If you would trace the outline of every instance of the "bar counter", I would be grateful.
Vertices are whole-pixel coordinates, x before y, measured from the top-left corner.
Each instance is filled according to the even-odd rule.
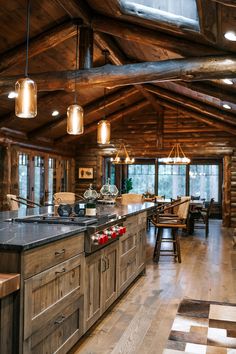
[[[15,218],[33,215],[49,214],[53,212],[52,207],[40,208],[22,209],[18,211],[0,212],[0,249],[8,249],[22,251],[46,244],[72,235],[82,233],[88,228],[76,225],[29,223],[24,223],[14,222],[14,218]],[[97,217],[108,214],[116,214],[117,218],[125,216],[126,217],[132,216],[144,211],[150,211],[155,207],[155,203],[144,203],[140,204],[135,204],[123,205],[119,204],[112,206],[107,206],[101,205],[97,207]],[[4,221],[7,219],[12,219],[12,221]],[[104,228],[107,226],[104,223]]]

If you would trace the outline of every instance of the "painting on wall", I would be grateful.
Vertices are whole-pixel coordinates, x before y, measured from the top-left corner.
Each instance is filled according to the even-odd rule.
[[[93,168],[85,167],[80,167],[79,170],[78,175],[79,179],[93,179]]]

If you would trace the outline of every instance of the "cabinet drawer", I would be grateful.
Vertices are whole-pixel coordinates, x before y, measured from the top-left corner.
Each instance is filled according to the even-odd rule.
[[[63,307],[69,302],[71,302],[71,296],[72,292],[76,292],[78,298],[83,292],[84,255],[80,255],[72,258],[37,275],[29,279],[24,282],[24,340],[40,329],[44,327],[47,322]]]
[[[128,228],[133,227],[137,227],[138,219],[138,215],[133,215],[135,216],[128,217],[124,222],[124,226],[126,226]]]
[[[57,313],[51,319],[41,330],[37,332],[27,339],[24,343],[24,353],[27,354],[33,353],[36,354],[54,354],[52,353],[63,354],[67,353],[70,349],[78,340],[82,335],[84,331],[83,328],[83,296],[76,298],[77,295],[71,298],[72,302]]]
[[[137,232],[132,232],[134,233],[127,233],[119,239],[120,243],[120,256],[122,256],[126,254],[128,252],[136,247],[137,239]]]
[[[145,224],[146,224],[147,220],[147,213],[145,212],[141,212],[143,213],[138,214],[138,224],[139,226]]]
[[[137,253],[136,246],[134,249],[128,252],[128,253],[121,257],[120,262],[120,293],[122,293],[126,288],[134,279],[136,275],[137,265]]]
[[[75,235],[75,236],[63,239],[41,247],[38,247],[32,250],[26,251],[23,258],[23,263],[24,275],[23,273],[24,278],[28,278],[49,268],[84,251],[84,234]]]

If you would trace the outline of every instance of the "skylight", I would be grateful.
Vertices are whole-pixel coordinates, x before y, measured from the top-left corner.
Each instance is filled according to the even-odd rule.
[[[199,32],[199,27],[198,14],[197,9],[196,0],[135,0],[120,0],[122,9],[124,13],[140,17],[151,20],[151,21],[164,22],[170,25],[175,26],[182,28],[186,28],[194,30]]]

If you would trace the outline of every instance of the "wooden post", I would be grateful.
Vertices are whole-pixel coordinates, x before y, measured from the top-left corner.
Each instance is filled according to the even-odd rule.
[[[222,214],[223,226],[228,227],[230,227],[231,223],[231,178],[233,177],[236,178],[236,172],[232,172],[232,177],[231,176],[231,156],[228,155],[223,157],[223,188],[222,209]]]
[[[82,26],[80,29],[80,33],[79,50],[79,68],[82,69],[89,69],[93,67],[93,31],[91,28]]]

